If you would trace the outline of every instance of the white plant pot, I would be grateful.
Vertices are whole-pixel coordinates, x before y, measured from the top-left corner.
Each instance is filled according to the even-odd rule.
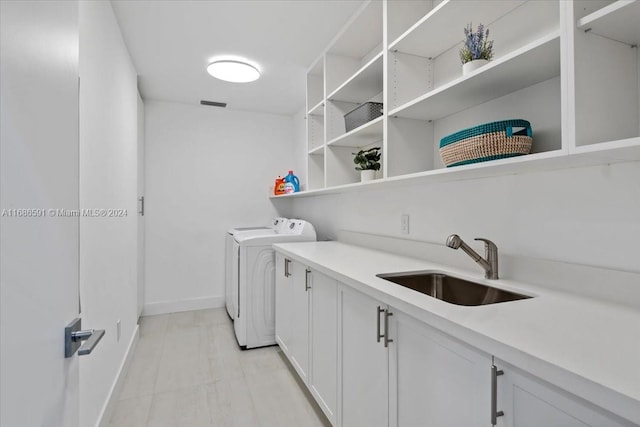
[[[361,182],[372,181],[370,180],[375,180],[375,175],[376,171],[374,170],[362,170],[361,173]]]
[[[462,67],[462,72],[463,76],[468,74],[489,63],[489,61],[485,59],[477,59],[463,64]]]

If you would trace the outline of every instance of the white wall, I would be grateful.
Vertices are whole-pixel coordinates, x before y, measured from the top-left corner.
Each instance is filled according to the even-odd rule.
[[[343,229],[414,239],[443,245],[448,234],[456,233],[481,252],[482,246],[471,240],[476,237],[485,237],[494,241],[502,254],[557,260],[640,273],[640,162],[631,162],[608,165],[495,177],[474,180],[427,184],[408,184],[403,187],[294,199],[292,207],[295,216],[311,221],[317,229],[320,239],[335,239],[337,230]],[[400,234],[400,217],[402,213],[410,214],[410,236]],[[475,268],[469,258],[469,269]],[[458,257],[467,257],[462,252]]]
[[[90,356],[80,358],[80,391],[81,401],[80,426],[94,426],[100,419],[137,326],[136,305],[136,175],[137,149],[137,100],[136,73],[121,36],[110,2],[80,2],[80,208],[127,209],[127,216],[98,218],[82,217],[80,223],[80,275],[83,328],[106,329],[106,335]],[[117,341],[116,322],[121,319],[121,338]]]
[[[264,224],[279,213],[268,197],[276,176],[286,173],[294,161],[293,152],[296,142],[293,137],[292,117],[234,111],[217,108],[145,100],[146,187],[145,238],[145,314],[149,314],[219,306],[224,305],[224,238],[226,230],[232,227]]]

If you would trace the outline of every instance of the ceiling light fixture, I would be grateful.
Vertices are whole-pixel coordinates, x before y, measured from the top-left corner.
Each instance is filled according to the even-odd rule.
[[[257,80],[260,76],[260,71],[255,67],[245,62],[233,60],[219,60],[209,64],[207,68],[207,72],[214,77],[228,82],[241,83],[251,82]]]

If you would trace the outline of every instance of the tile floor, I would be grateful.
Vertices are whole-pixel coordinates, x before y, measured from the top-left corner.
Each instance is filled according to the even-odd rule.
[[[141,318],[139,341],[108,427],[296,427],[331,426],[277,346],[242,351],[238,347],[231,322],[224,308],[145,317]]]

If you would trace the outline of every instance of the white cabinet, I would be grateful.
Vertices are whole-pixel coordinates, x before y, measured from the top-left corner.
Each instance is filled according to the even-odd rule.
[[[340,297],[339,334],[339,379],[341,394],[340,426],[357,425],[402,427],[422,425],[479,427],[489,425],[491,402],[491,357],[445,335],[425,324],[397,310],[345,286],[341,286],[339,292]]]
[[[337,284],[334,280],[276,252],[276,341],[283,351],[302,380],[308,387],[311,393],[329,420],[335,424],[337,400]]]
[[[382,294],[376,298],[309,268],[303,263],[291,260],[276,252],[276,340],[331,423],[338,427],[364,426],[371,427],[407,427],[427,425],[447,427],[487,427],[493,425],[500,427],[638,427],[620,418],[530,374],[433,327],[425,319],[419,320],[387,304],[389,300]]]
[[[337,289],[337,282],[329,277],[311,269],[309,274],[310,294],[310,365],[309,388],[312,394],[329,420],[335,425],[337,399],[337,302],[338,298]]]
[[[291,326],[292,330],[290,343],[289,347],[291,356],[291,361],[304,382],[307,383],[309,370],[309,315],[308,278],[308,271],[302,264],[292,261],[289,266],[292,281],[291,282]]]
[[[396,427],[424,425],[477,427],[490,425],[491,386],[490,381],[491,357],[443,334],[431,327],[403,313],[391,308],[390,336],[393,340],[389,347],[390,409],[390,427]]]
[[[574,427],[612,427],[633,426],[634,424],[617,419],[614,415],[606,413],[598,408],[592,406],[587,403],[512,366],[496,359],[495,364],[502,373],[497,379],[497,410],[505,414],[497,418],[497,427],[528,427],[551,426]]]
[[[338,425],[346,427],[353,426],[382,427],[388,425],[388,352],[380,338],[384,329],[384,318],[386,306],[382,306],[379,302],[361,293],[352,290],[345,286],[340,286],[339,297],[338,367],[340,387],[339,386],[340,415]]]
[[[306,282],[307,270],[301,263],[295,262],[278,253],[276,257],[276,340],[304,382],[307,382],[309,362],[309,321],[308,317],[309,307]]]

